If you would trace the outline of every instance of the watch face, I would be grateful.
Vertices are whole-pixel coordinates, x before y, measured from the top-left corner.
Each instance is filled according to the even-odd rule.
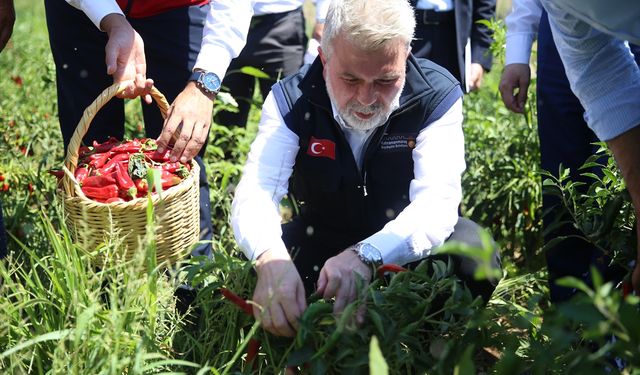
[[[221,84],[219,77],[214,73],[208,72],[202,77],[202,85],[208,90],[212,92],[217,92],[220,90]]]
[[[375,263],[381,262],[381,256],[380,252],[377,248],[370,244],[365,243],[361,246],[360,250],[362,254],[365,258],[370,260]]]

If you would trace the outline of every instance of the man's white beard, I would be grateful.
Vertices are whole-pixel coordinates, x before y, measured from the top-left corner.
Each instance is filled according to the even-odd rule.
[[[347,103],[345,109],[339,108],[339,107],[334,99],[335,97],[333,89],[330,80],[325,80],[326,86],[329,97],[332,103],[334,103],[338,111],[339,116],[343,119],[347,127],[350,128],[363,131],[372,129],[382,125],[386,122],[392,112],[399,107],[399,101],[404,85],[404,81],[402,86],[390,104],[386,112],[381,103],[375,103],[371,105],[364,106],[353,100]],[[364,120],[355,115],[355,111],[366,114],[374,113],[374,116],[369,119]],[[324,69],[329,69],[326,65]]]

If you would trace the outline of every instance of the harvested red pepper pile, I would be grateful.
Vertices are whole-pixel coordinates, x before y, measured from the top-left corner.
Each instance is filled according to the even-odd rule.
[[[149,189],[146,177],[149,168],[157,169],[161,176],[162,189],[165,190],[180,183],[190,172],[190,165],[179,162],[171,162],[169,158],[170,148],[161,154],[157,152],[157,145],[154,139],[145,138],[122,141],[112,137],[106,141],[101,143],[94,141],[92,146],[84,146],[80,148],[78,166],[74,175],[84,194],[90,199],[103,203],[125,202],[136,198],[145,197]],[[51,171],[55,176],[62,177],[61,171]]]

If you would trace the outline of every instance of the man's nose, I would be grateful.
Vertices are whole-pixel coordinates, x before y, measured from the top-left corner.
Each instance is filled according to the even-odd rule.
[[[374,88],[373,84],[363,84],[359,89],[357,99],[360,104],[364,106],[368,106],[374,104],[377,99],[377,95]]]

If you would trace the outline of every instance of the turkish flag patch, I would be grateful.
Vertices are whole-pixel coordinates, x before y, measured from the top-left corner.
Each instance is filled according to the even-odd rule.
[[[335,160],[335,144],[333,141],[326,139],[316,139],[313,135],[310,139],[309,144],[307,151],[307,154],[314,157],[326,157]]]

